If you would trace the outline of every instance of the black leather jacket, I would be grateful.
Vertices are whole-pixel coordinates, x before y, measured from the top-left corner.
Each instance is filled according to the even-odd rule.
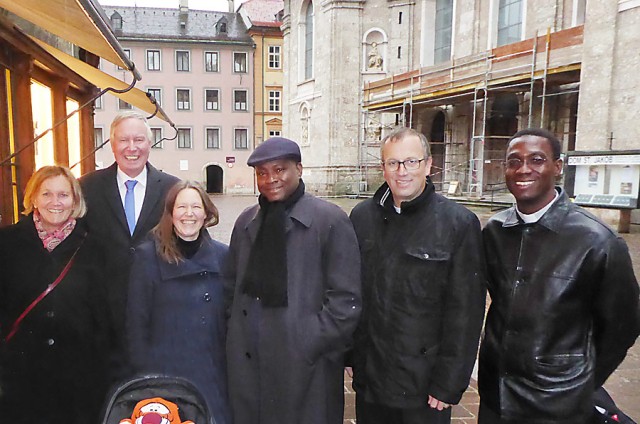
[[[585,423],[593,408],[592,394],[617,367],[638,335],[638,289],[626,243],[608,227],[587,211],[571,203],[560,188],[560,196],[536,224],[521,224],[514,208],[500,212],[491,219],[483,230],[483,235],[488,264],[489,291],[492,301],[488,314],[480,353],[479,386],[481,401],[504,418],[521,423]]]
[[[360,245],[362,259],[363,313],[356,335],[353,361],[355,390],[367,400],[398,408],[425,407],[429,395],[448,403],[457,404],[468,385],[476,355],[484,312],[486,293],[480,224],[476,216],[465,208],[434,192],[433,185],[429,183],[422,195],[410,202],[403,203],[401,215],[394,212],[392,196],[385,183],[372,198],[354,207],[351,217]]]

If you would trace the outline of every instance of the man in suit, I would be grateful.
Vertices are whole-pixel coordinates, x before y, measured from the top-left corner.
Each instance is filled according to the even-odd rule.
[[[90,231],[99,237],[107,248],[107,261],[110,272],[109,297],[108,302],[113,316],[118,348],[122,346],[120,341],[124,334],[126,299],[129,273],[131,265],[132,253],[137,245],[158,222],[162,213],[166,192],[179,180],[174,176],[161,172],[148,163],[152,135],[151,130],[144,115],[134,111],[127,111],[116,116],[110,127],[110,143],[116,162],[105,169],[95,171],[84,176],[80,180],[88,209],[86,218]]]

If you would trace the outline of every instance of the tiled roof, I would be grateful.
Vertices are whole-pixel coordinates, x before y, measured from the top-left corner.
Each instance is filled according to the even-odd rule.
[[[155,40],[162,41],[221,42],[254,44],[248,34],[247,29],[238,13],[211,11],[193,10],[189,9],[185,18],[181,17],[179,9],[172,8],[129,7],[119,6],[102,6],[107,18],[111,17],[115,11],[122,16],[122,31],[114,31],[118,38],[124,40]],[[217,32],[216,25],[222,18],[226,18],[227,26],[227,33]],[[181,21],[187,22],[183,28],[181,25]]]
[[[269,22],[276,22],[276,14],[284,8],[284,0],[247,0],[241,5],[239,10],[243,9],[253,24]]]

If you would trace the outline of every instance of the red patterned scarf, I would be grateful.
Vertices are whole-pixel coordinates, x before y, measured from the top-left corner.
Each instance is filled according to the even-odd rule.
[[[40,214],[37,210],[34,210],[33,219],[39,237],[43,243],[44,247],[50,252],[54,250],[57,246],[69,236],[74,229],[77,221],[71,217],[58,229],[51,232],[48,232],[43,226]]]

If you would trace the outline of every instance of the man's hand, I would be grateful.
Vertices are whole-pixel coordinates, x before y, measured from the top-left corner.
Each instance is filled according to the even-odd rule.
[[[353,371],[352,367],[345,367],[345,370],[347,374],[350,378],[353,378]]]
[[[442,410],[450,407],[452,405],[450,405],[435,398],[430,395],[428,397],[428,403],[430,407],[439,410],[437,411],[442,411]]]

